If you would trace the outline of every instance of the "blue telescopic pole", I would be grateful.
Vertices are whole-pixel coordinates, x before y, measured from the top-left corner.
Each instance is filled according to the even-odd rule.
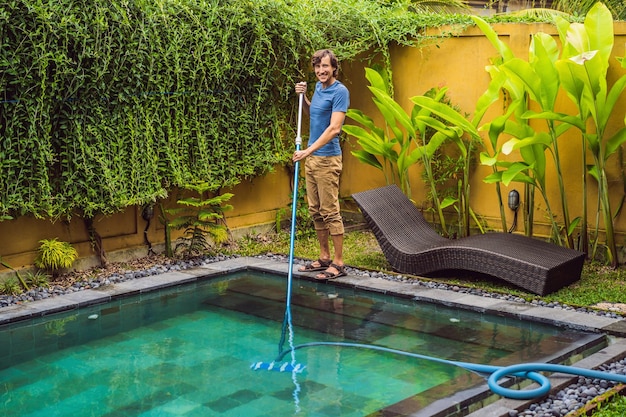
[[[290,333],[290,343],[292,341],[291,303],[293,272],[296,225],[297,202],[299,177],[299,161],[296,160],[294,170],[292,208],[290,236],[290,246],[288,262],[288,273],[285,315],[281,340],[279,346],[279,354],[283,354],[283,347],[285,339],[285,333],[288,326]],[[302,114],[304,94],[302,92],[299,97],[297,128],[297,134],[295,142],[296,151],[299,151],[302,143],[301,132]]]
[[[271,362],[256,362],[252,364],[250,368],[256,370],[260,369],[269,370],[273,370],[281,372],[291,372],[294,376],[294,382],[297,387],[296,394],[299,388],[294,374],[303,372],[306,366],[296,363],[295,356],[296,346],[294,346],[294,335],[292,322],[291,307],[294,255],[294,247],[296,228],[296,221],[299,169],[299,161],[296,160],[294,170],[292,209],[290,239],[290,246],[288,262],[288,271],[287,288],[284,319],[282,326],[281,336],[278,347],[278,356],[281,362],[284,356],[290,353],[291,361],[278,364],[276,360]],[[303,106],[304,94],[300,93],[299,98],[298,121],[297,128],[296,151],[299,151],[302,142],[301,133],[302,112]],[[289,349],[285,350],[284,346],[287,336],[288,332]]]

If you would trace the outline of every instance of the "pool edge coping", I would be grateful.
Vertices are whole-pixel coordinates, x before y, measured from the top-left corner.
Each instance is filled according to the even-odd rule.
[[[429,302],[494,315],[538,322],[590,332],[595,332],[617,337],[626,337],[626,319],[609,317],[555,307],[549,307],[442,289],[431,288],[404,282],[351,274],[329,281],[335,285],[407,297],[417,301]],[[250,257],[239,257],[211,263],[197,267],[139,278],[91,289],[80,290],[70,294],[66,294],[0,308],[0,325],[53,313],[106,302],[117,297],[138,294],[158,289],[243,270],[251,269],[288,275],[288,262]],[[298,272],[295,265],[292,274],[294,278],[316,281],[313,273]]]

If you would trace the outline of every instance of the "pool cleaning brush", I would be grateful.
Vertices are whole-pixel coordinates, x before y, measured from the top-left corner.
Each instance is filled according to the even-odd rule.
[[[301,373],[305,368],[305,366],[295,363],[295,348],[293,344],[293,327],[291,317],[291,300],[294,262],[295,229],[296,223],[299,169],[299,161],[295,161],[294,171],[292,207],[290,239],[290,246],[288,264],[288,273],[285,311],[281,334],[281,338],[279,344],[279,357],[283,357],[286,352],[291,352],[292,358],[291,362],[286,362],[282,363],[274,361],[270,362],[256,362],[252,364],[250,368],[254,370],[272,370],[280,372]],[[295,142],[295,149],[299,152],[302,141],[301,134],[302,113],[304,94],[300,92],[299,97],[299,102],[297,126],[297,134]],[[290,350],[284,350],[284,344],[286,339],[287,331],[289,331],[289,340]]]
[[[302,373],[306,367],[298,363],[294,365],[290,364],[292,363],[284,362],[282,363],[273,361],[268,363],[266,362],[257,362],[252,364],[250,368],[254,370],[271,370],[279,372]]]

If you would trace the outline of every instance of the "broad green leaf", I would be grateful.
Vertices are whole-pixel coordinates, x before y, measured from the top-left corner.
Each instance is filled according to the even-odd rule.
[[[529,63],[519,58],[515,58],[504,63],[501,67],[506,73],[507,75],[516,79],[523,83],[531,98],[541,104],[542,95],[541,88],[541,77],[537,74]]]
[[[488,88],[479,98],[476,104],[474,117],[471,122],[474,126],[478,126],[484,115],[491,105],[499,100],[502,87],[506,78],[503,76],[496,78],[492,74],[492,79],[488,86]],[[502,74],[501,72],[497,71],[496,74]]]
[[[351,154],[357,158],[361,162],[379,169],[382,170],[384,169],[382,165],[375,155],[369,153],[363,150],[351,151]]]
[[[394,140],[387,140],[374,134],[373,132],[369,132],[359,126],[349,125],[344,125],[343,130],[350,135],[355,136],[358,140],[359,145],[367,152],[377,155],[382,155],[390,157],[393,155],[392,149],[398,142]]]
[[[483,178],[483,182],[490,184],[502,182],[502,171],[497,171],[488,175]]]
[[[529,170],[532,170],[533,166],[530,166],[523,163],[513,163],[507,170],[502,172],[502,180],[503,184],[508,185],[513,181],[519,181],[519,179],[525,177],[529,177],[524,173]]]
[[[449,197],[445,197],[443,201],[440,203],[440,207],[443,209],[455,205],[458,201],[458,199],[451,197],[447,196]]]
[[[495,166],[498,160],[498,156],[497,154],[493,156],[490,155],[484,152],[480,152],[480,161],[482,165],[489,166]]]
[[[350,118],[360,124],[370,129],[376,128],[376,125],[372,118],[366,115],[362,111],[355,109],[348,109],[346,113],[346,117]]]
[[[422,96],[417,96],[410,99],[416,104],[428,109],[433,113],[445,120],[450,124],[459,127],[476,138],[481,139],[475,126],[471,124],[468,120],[448,105],[438,102],[428,97]]]
[[[567,232],[568,236],[571,236],[582,220],[582,218],[580,217],[576,217],[576,218],[572,220],[568,228]]]
[[[403,165],[407,168],[411,166],[421,160],[425,156],[430,157],[430,156],[425,155],[426,150],[428,150],[424,147],[419,147],[406,154],[406,155],[403,160]]]
[[[481,18],[477,16],[472,15],[471,17],[474,22],[480,29],[498,52],[505,62],[515,57],[508,45],[500,40],[497,34],[491,26],[486,21]]]
[[[531,42],[530,53],[531,64],[535,73],[540,75],[540,98],[539,102],[544,110],[553,110],[560,84],[559,77],[555,65],[559,52],[555,40],[549,35],[541,32],[534,35]]]
[[[430,159],[440,147],[449,137],[449,136],[440,131],[433,135],[427,145],[423,146],[424,151]]]
[[[605,154],[605,160],[615,153],[620,146],[626,141],[626,128],[621,128],[616,134],[607,140]]]
[[[544,132],[537,132],[534,136],[521,139],[513,138],[508,141],[503,145],[502,150],[503,153],[508,155],[514,150],[521,149],[521,148],[538,144],[548,148],[552,143],[551,136]]]
[[[369,87],[371,91],[375,97],[373,100],[385,120],[386,124],[386,128],[391,129],[395,138],[396,138],[400,141],[403,141],[403,133],[397,125],[395,115],[391,108],[388,107],[387,103],[381,100],[377,96],[377,94],[381,94],[382,98],[386,96],[386,93],[381,91],[374,88]]]
[[[610,117],[626,86],[626,75],[623,75],[615,82],[610,90],[608,95],[604,106],[598,112],[598,118],[597,116],[599,126],[606,126]]]
[[[585,29],[589,42],[589,50],[598,49],[602,57],[602,61],[608,63],[614,43],[613,20],[613,16],[607,7],[598,1],[589,11],[586,16],[584,22]]]
[[[365,69],[366,78],[370,83],[371,86],[375,88],[384,92],[387,92],[387,86],[383,78],[379,72],[371,68],[367,67]]]
[[[545,152],[547,148],[542,144],[533,144],[535,145],[525,146],[520,149],[520,154],[526,163],[533,166],[533,172],[536,179],[542,186],[545,186],[546,164],[546,156]]]
[[[556,112],[551,111],[535,112],[531,111],[527,111],[521,116],[527,119],[535,119],[552,120],[557,121],[571,125],[576,127],[582,131],[584,131],[586,127],[583,121],[578,117]]]
[[[523,138],[528,137],[534,135],[535,131],[526,121],[522,120],[522,123],[509,119],[505,123],[504,133],[512,136],[518,138]]]
[[[591,49],[591,45],[584,24],[575,22],[570,24],[567,29],[566,37],[566,41],[577,54],[578,55]]]
[[[431,113],[430,109],[422,107],[416,104],[413,107],[411,114],[411,119],[415,127],[416,132],[424,132],[425,128],[425,124],[419,119],[420,116],[423,117],[431,116],[432,111]],[[444,88],[439,89],[436,95],[432,98],[434,101],[439,102],[444,98],[447,91],[447,87],[442,87]]]
[[[588,174],[598,182],[599,182],[600,175],[599,174],[599,168],[595,165],[589,165],[588,167],[587,165],[587,170]]]
[[[555,18],[555,25],[556,25],[562,47],[562,58],[566,59],[571,56],[577,54],[577,50],[569,50],[573,46],[567,42],[567,34],[569,30],[571,23],[562,17],[557,15]]]
[[[571,99],[578,107],[580,113],[581,123],[588,118],[589,111],[583,98],[585,85],[583,80],[578,76],[574,75],[572,66],[565,60],[558,60],[555,65],[558,71],[561,82],[561,85]]]
[[[382,111],[385,111],[385,119],[389,122],[392,117],[400,123],[408,133],[409,137],[415,137],[416,133],[409,116],[403,108],[385,92],[375,89],[370,89],[376,97],[383,104],[378,108]],[[395,120],[393,124],[395,125]]]
[[[494,118],[490,123],[481,126],[480,130],[488,129],[488,135],[491,144],[494,150],[497,149],[497,143],[500,136],[505,130],[507,123],[510,119],[512,115],[517,109],[521,102],[519,100],[515,100],[508,108],[505,114]]]

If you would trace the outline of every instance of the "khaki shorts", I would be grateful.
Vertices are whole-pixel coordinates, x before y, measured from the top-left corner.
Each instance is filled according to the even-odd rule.
[[[328,157],[316,156],[308,156],[305,161],[307,195],[309,211],[312,217],[314,224],[315,230],[328,230],[331,235],[342,235],[344,232],[344,227],[340,211],[339,198],[339,181],[342,170],[342,155]]]

